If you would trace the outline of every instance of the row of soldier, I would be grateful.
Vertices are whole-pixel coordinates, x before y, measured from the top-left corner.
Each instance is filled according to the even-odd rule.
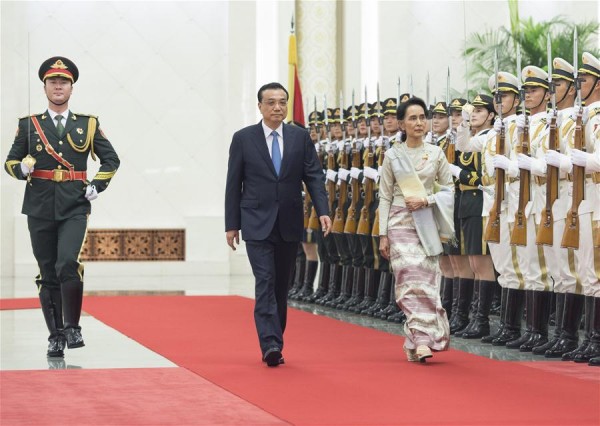
[[[442,304],[448,314],[453,335],[548,357],[600,365],[600,105],[600,60],[586,51],[579,68],[558,57],[549,62],[548,72],[534,66],[518,67],[521,78],[497,68],[489,80],[490,94],[480,93],[470,102],[460,98],[431,105],[427,141],[443,148],[455,180],[455,240],[445,243],[445,255],[440,258]],[[387,149],[401,140],[395,108],[411,96],[406,94],[380,102],[310,113],[309,130],[324,169],[334,235],[323,239],[308,194],[304,202],[305,242],[297,260],[295,282],[288,295],[292,299],[379,317],[401,323],[405,317],[396,304],[393,279],[388,261],[379,255],[379,234],[377,185],[378,173]],[[500,314],[500,327],[492,333],[488,317],[494,309]],[[552,337],[548,333],[551,312],[556,325]],[[583,339],[579,338],[580,325],[584,326]],[[317,289],[312,290],[318,269]]]

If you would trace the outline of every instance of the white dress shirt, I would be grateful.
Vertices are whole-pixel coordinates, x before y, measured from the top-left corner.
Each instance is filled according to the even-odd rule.
[[[269,153],[272,159],[272,145],[273,137],[271,134],[274,130],[270,128],[262,121],[261,121]],[[278,136],[278,142],[282,160],[284,153],[283,134],[282,129],[283,131],[283,123],[275,130]]]
[[[58,121],[55,117],[60,113],[58,113],[48,108],[48,112],[53,121],[54,125],[56,126],[58,125]],[[61,113],[60,114],[60,115],[63,117],[62,122],[61,120],[63,127],[66,127],[66,121],[68,117],[70,112],[69,109],[68,109]]]

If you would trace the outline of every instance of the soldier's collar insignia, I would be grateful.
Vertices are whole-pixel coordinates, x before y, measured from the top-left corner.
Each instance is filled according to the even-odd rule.
[[[71,116],[73,121],[76,121],[77,120],[77,116],[75,114],[71,114],[73,115]]]
[[[45,120],[47,116],[44,114],[41,116],[41,119]]]

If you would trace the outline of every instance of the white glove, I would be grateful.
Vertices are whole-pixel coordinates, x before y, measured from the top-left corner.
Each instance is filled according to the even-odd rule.
[[[556,114],[555,110],[550,109],[546,114],[546,121],[549,125],[554,117],[556,117],[556,126],[557,128],[561,126],[562,120],[562,115],[560,114]]]
[[[429,131],[424,139],[424,142],[429,144],[433,143],[433,136],[431,130],[430,133]]]
[[[503,121],[498,117],[497,116],[494,122],[493,129],[494,129],[496,133],[500,133],[503,126]]]
[[[361,172],[362,174],[362,170],[358,168],[354,167],[352,167],[350,171],[350,175],[352,179],[356,179],[357,181],[360,177]]]
[[[462,118],[464,123],[465,122],[469,122],[470,120],[470,113],[463,108],[461,112]]]
[[[593,154],[588,153],[577,149],[573,149],[572,151],[571,149],[571,160],[573,164],[579,166],[583,167],[587,167],[587,163],[588,159],[589,158],[593,159]]]
[[[384,141],[383,142],[383,137],[381,137],[377,138],[374,142],[374,143],[376,147],[380,147],[382,146]]]
[[[566,173],[570,173],[572,169],[572,164],[570,159],[568,156],[558,152],[554,150],[547,150],[545,156],[545,160],[547,164],[551,166],[558,167],[561,172]]]
[[[379,176],[380,174],[381,176],[383,168],[382,166],[378,166],[377,172]]]
[[[34,170],[34,166],[33,166],[30,168],[22,162],[20,164],[21,171],[24,176],[27,176],[31,174]]]
[[[500,168],[506,170],[510,178],[511,177],[516,177],[518,173],[518,168],[517,163],[510,160],[504,155],[495,155],[492,157],[492,161],[494,168]]]
[[[332,182],[336,182],[337,180],[337,172],[331,169],[328,169],[326,175],[326,179],[332,181]]]
[[[317,153],[320,153],[321,147],[319,142],[318,142],[314,144],[315,149]]]
[[[368,148],[370,146],[371,142],[372,141],[368,138],[364,138],[363,142],[363,146],[366,148]]]
[[[377,170],[374,169],[370,167],[365,167],[363,171],[364,176],[376,182],[378,182],[377,181],[379,177]]]
[[[519,169],[523,169],[531,171],[532,165],[532,159],[531,157],[521,153],[519,153],[517,157],[517,161],[518,167]]]
[[[338,179],[341,181],[347,181],[350,174],[350,171],[346,169],[342,168],[339,168],[338,171]]]
[[[85,198],[89,201],[91,201],[96,199],[97,197],[98,199],[98,193],[95,186],[93,185],[89,185],[86,187]]]
[[[458,178],[462,170],[462,169],[454,164],[449,164],[450,171],[452,175],[456,178]]]
[[[588,107],[583,107],[582,116],[582,125],[586,125],[589,118],[589,111]],[[575,122],[576,122],[578,113],[579,112],[579,108],[574,108],[572,113],[571,115],[571,119]]]
[[[521,115],[518,115],[515,121],[515,123],[517,127],[517,132],[520,133],[518,134],[523,133],[526,123],[526,116],[523,114],[519,114]]]

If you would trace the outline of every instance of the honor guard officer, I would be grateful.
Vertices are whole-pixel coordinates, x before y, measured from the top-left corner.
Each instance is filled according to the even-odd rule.
[[[36,279],[42,310],[49,332],[48,357],[62,357],[65,344],[70,349],[84,346],[79,324],[83,292],[83,265],[79,260],[87,229],[88,217],[91,211],[91,201],[107,188],[119,165],[119,159],[111,144],[102,132],[95,116],[73,113],[69,108],[69,101],[79,73],[74,63],[65,57],[52,57],[44,62],[39,69],[39,77],[44,83],[44,90],[49,102],[46,112],[20,118],[15,139],[5,163],[5,169],[14,178],[27,181],[22,211],[27,217],[33,252],[39,267],[39,274]],[[88,156],[100,159],[101,168],[90,182],[86,173]]]

